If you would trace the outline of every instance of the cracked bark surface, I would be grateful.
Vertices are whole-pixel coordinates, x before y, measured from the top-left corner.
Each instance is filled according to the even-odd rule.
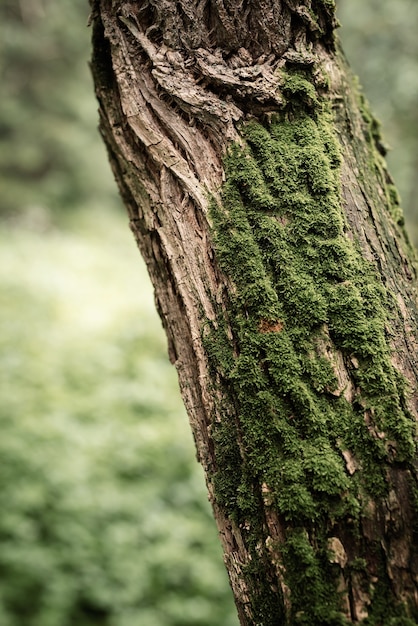
[[[238,291],[235,283],[220,266],[211,233],[210,198],[220,199],[220,190],[225,178],[224,157],[232,143],[245,146],[240,127],[248,120],[267,121],[290,102],[284,94],[284,71],[308,70],[331,105],[342,154],[341,177],[342,208],[347,224],[346,237],[358,241],[364,258],[371,263],[399,305],[386,332],[393,365],[409,381],[408,412],[418,418],[417,306],[416,273],[411,253],[397,225],[384,208],[389,176],[384,168],[370,168],[370,149],[365,138],[365,124],[347,67],[334,42],[335,23],[333,2],[322,0],[146,0],[142,1],[92,0],[93,45],[93,73],[100,110],[100,127],[133,231],[153,282],[156,304],[168,337],[170,359],[175,365],[196,444],[198,460],[202,463],[241,625],[358,623],[369,617],[369,624],[385,624],[384,609],[378,614],[372,606],[380,583],[385,584],[388,607],[396,604],[411,620],[418,617],[418,530],[416,522],[417,463],[384,459],[387,484],[386,497],[365,499],[356,535],[350,519],[327,523],[328,556],[341,597],[337,613],[331,611],[327,619],[296,612],[283,561],[282,549],[292,525],[274,505],[270,484],[253,482],[258,500],[258,540],[249,539],[250,520],[237,521],[218,499],[213,478],[220,467],[212,429],[225,418],[240,424],[240,406],[220,374],[214,382],[203,340],[207,323],[216,324],[221,311],[228,317],[231,295]],[[338,383],[332,394],[353,403],[360,394],[355,376],[357,355],[342,354],[329,335],[318,346],[318,352],[331,361]],[[341,451],[350,478],[362,471],[362,464],[351,450]],[[374,422],[373,412],[364,407],[364,417],[371,438],[385,437]],[[259,332],[281,332],[281,321],[260,321]],[[310,527],[305,533],[314,545],[315,533]],[[241,461],[245,467],[246,449],[241,450]],[[328,87],[321,87],[326,74]]]

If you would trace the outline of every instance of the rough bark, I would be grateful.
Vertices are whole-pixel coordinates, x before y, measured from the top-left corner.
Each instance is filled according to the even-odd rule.
[[[100,126],[132,228],[154,284],[156,304],[168,336],[170,360],[175,364],[224,550],[226,564],[241,624],[414,624],[418,616],[418,562],[416,417],[418,377],[416,275],[412,253],[403,231],[398,198],[384,164],[380,134],[335,42],[333,0],[146,0],[142,2],[92,0],[93,72],[100,109]]]

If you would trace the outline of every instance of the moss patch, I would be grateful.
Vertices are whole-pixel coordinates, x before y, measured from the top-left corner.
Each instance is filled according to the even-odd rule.
[[[232,145],[225,162],[226,180],[221,191],[221,203],[212,202],[213,235],[218,262],[237,287],[231,297],[227,315],[222,313],[216,324],[207,323],[204,342],[215,377],[228,389],[238,409],[238,419],[225,413],[214,429],[217,451],[218,471],[214,478],[216,497],[236,523],[248,528],[248,543],[254,549],[252,568],[262,558],[256,544],[263,521],[260,517],[260,485],[267,485],[269,500],[291,529],[284,550],[292,596],[294,624],[342,624],[334,574],[325,563],[327,533],[341,517],[358,519],[364,501],[386,495],[385,464],[411,461],[414,451],[414,422],[405,409],[405,383],[392,365],[385,328],[390,319],[393,301],[374,269],[346,233],[339,184],[341,158],[330,112],[301,73],[284,77],[283,93],[301,106],[288,108],[265,125],[253,120],[241,128],[245,146]],[[331,362],[338,351],[356,388],[354,402],[347,403]],[[361,469],[350,476],[342,453],[350,449]],[[306,561],[306,566],[299,570],[296,564]]]
[[[374,116],[370,109],[369,103],[363,94],[357,80],[352,77],[352,89],[355,94],[363,122],[363,130],[365,141],[367,148],[367,156],[363,165],[364,169],[368,170],[368,174],[375,174],[380,182],[381,186],[385,191],[386,197],[385,207],[394,222],[398,227],[398,231],[403,239],[409,257],[416,263],[416,253],[410,241],[407,233],[405,229],[405,224],[401,201],[398,191],[388,173],[384,157],[388,150],[382,136],[380,123]],[[377,206],[382,206],[381,198],[376,197],[376,190],[368,184],[369,178],[367,174],[363,178],[371,197],[375,198]]]
[[[293,618],[291,623],[297,625],[304,625],[345,626],[347,622],[340,612],[336,609],[338,605],[338,594],[333,586],[329,586],[329,581],[335,576],[336,572],[332,570],[326,551],[316,550],[312,547],[310,538],[304,528],[296,528],[289,533],[284,550],[284,563],[288,572],[287,580],[292,592],[292,600],[295,605]]]

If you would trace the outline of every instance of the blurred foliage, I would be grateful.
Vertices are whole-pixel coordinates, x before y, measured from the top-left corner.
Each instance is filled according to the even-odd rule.
[[[87,63],[89,53],[88,0],[2,0],[0,7],[0,69],[2,89],[0,112],[0,318],[3,331],[0,338],[0,507],[0,626],[235,626],[237,621],[199,465],[194,460],[192,439],[179,396],[174,372],[167,360],[165,342],[153,305],[151,289],[116,197],[116,190],[98,133],[96,105]],[[343,43],[392,144],[397,146],[389,161],[400,186],[410,223],[416,214],[417,142],[418,45],[414,30],[418,15],[418,6],[411,0],[339,0]]]
[[[60,215],[82,203],[84,208],[92,204],[98,205],[115,201],[116,189],[97,130],[97,112],[87,60],[90,55],[90,32],[87,26],[89,9],[87,0],[2,0],[0,4],[0,75],[2,95],[0,105],[0,214],[9,215],[40,207]]]
[[[164,337],[153,309],[152,293],[133,241],[129,242],[125,220],[114,214],[91,214],[85,225],[78,224],[77,232],[52,230],[40,233],[26,228],[3,228],[0,238],[0,312],[2,329],[0,355],[0,509],[0,625],[5,626],[205,626],[237,624],[214,522],[204,493],[202,470],[193,457],[192,436],[178,393],[174,370],[168,362]]]
[[[383,134],[391,149],[387,157],[389,166],[400,191],[408,229],[416,244],[418,244],[418,39],[417,35],[418,15],[418,3],[414,0],[337,0],[339,20],[342,26],[339,33],[346,54],[355,72],[359,75],[364,91],[383,127]]]
[[[2,86],[0,105],[0,213],[3,218],[0,233],[0,392],[2,399],[0,410],[0,626],[192,626],[235,625],[237,621],[214,523],[207,500],[201,468],[195,461],[191,432],[180,399],[174,371],[167,359],[165,338],[155,312],[151,288],[116,195],[116,188],[97,129],[97,108],[87,63],[90,53],[87,0],[2,0],[0,7],[0,67]]]

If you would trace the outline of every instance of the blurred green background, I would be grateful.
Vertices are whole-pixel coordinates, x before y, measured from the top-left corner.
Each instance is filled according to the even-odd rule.
[[[195,460],[192,439],[179,396],[174,370],[167,361],[165,340],[153,306],[152,290],[120,204],[98,132],[96,105],[87,63],[90,54],[87,0],[2,0],[0,7],[0,274],[1,327],[0,344],[0,626],[237,626],[237,620],[206,495],[202,472]],[[341,34],[348,55],[385,130],[386,139],[394,148],[389,157],[390,167],[400,187],[410,232],[416,237],[418,230],[416,187],[418,164],[418,41],[416,37],[418,6],[415,0],[339,0]]]

